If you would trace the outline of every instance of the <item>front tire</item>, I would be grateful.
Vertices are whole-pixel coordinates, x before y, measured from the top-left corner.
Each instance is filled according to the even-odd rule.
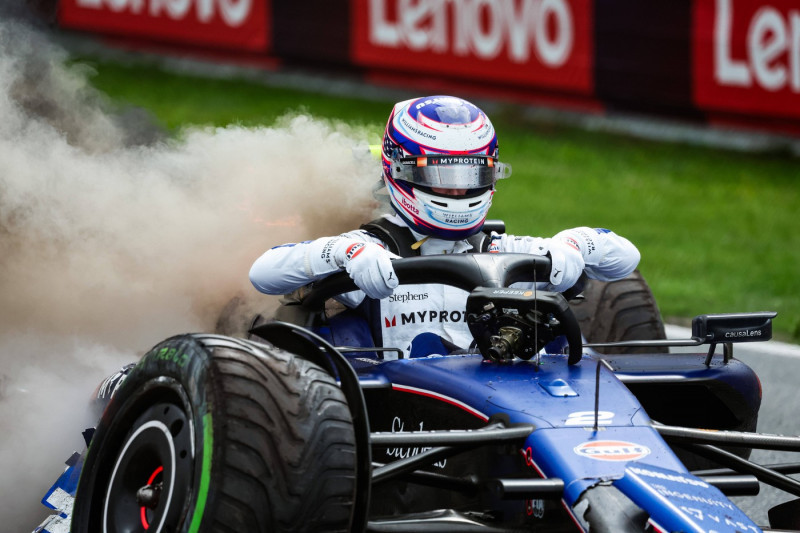
[[[355,438],[351,416],[344,395],[333,378],[315,364],[271,346],[218,336],[185,335],[168,339],[146,354],[116,391],[102,417],[88,449],[78,488],[72,520],[72,532],[197,532],[348,531],[355,492]]]

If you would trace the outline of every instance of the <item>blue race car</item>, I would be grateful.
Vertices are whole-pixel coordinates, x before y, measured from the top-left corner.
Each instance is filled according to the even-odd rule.
[[[785,474],[798,472],[797,464],[781,469],[769,469],[748,461],[751,448],[800,450],[800,438],[753,434],[762,395],[754,371],[732,356],[734,343],[771,339],[772,312],[696,316],[691,339],[666,341],[653,298],[641,276],[608,284],[589,282],[580,297],[510,287],[517,282],[549,278],[550,261],[545,257],[515,254],[461,254],[400,259],[393,264],[401,284],[444,283],[470,291],[465,310],[474,345],[464,352],[384,361],[383,354],[396,348],[375,346],[366,323],[352,311],[325,313],[325,302],[356,287],[344,272],[325,279],[304,296],[281,307],[273,320],[254,326],[245,337],[192,333],[169,338],[101,385],[96,400],[102,411],[97,427],[84,433],[88,449],[76,455],[43,501],[57,511],[36,531],[111,532],[165,532],[368,531],[372,532],[665,531],[762,532],[727,496],[757,494],[761,481],[800,497],[800,483]],[[772,528],[800,529],[800,498],[770,510]],[[698,346],[700,353],[671,354],[657,349],[675,345]]]

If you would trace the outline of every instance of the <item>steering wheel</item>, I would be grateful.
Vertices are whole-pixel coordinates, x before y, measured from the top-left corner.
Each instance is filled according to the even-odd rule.
[[[393,260],[392,264],[400,285],[433,283],[453,286],[470,292],[478,288],[504,288],[518,282],[540,282],[549,280],[551,268],[550,257],[527,254],[503,253],[470,253],[462,254],[421,256]],[[309,311],[322,311],[325,301],[343,293],[360,290],[346,272],[342,271],[317,282],[302,300],[301,306]],[[568,364],[576,364],[582,356],[582,340],[577,320],[564,299],[562,305],[549,305],[547,309],[554,313],[559,323],[559,332],[567,337],[569,348]]]

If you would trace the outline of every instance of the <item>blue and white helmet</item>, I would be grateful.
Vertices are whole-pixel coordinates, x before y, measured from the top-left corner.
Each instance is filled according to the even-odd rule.
[[[480,231],[485,221],[491,202],[496,181],[511,175],[511,167],[498,161],[497,137],[493,126],[484,112],[466,100],[450,96],[431,96],[404,101],[395,105],[386,126],[382,148],[383,178],[392,206],[411,228],[420,233],[448,240],[462,240]]]

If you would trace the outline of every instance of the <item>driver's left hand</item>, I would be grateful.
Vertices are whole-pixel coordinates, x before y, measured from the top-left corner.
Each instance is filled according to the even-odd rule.
[[[577,283],[585,267],[584,258],[576,244],[570,243],[568,238],[557,236],[548,240],[548,254],[551,258],[552,266],[550,277],[550,283],[553,287],[553,291],[562,292],[567,290]]]

